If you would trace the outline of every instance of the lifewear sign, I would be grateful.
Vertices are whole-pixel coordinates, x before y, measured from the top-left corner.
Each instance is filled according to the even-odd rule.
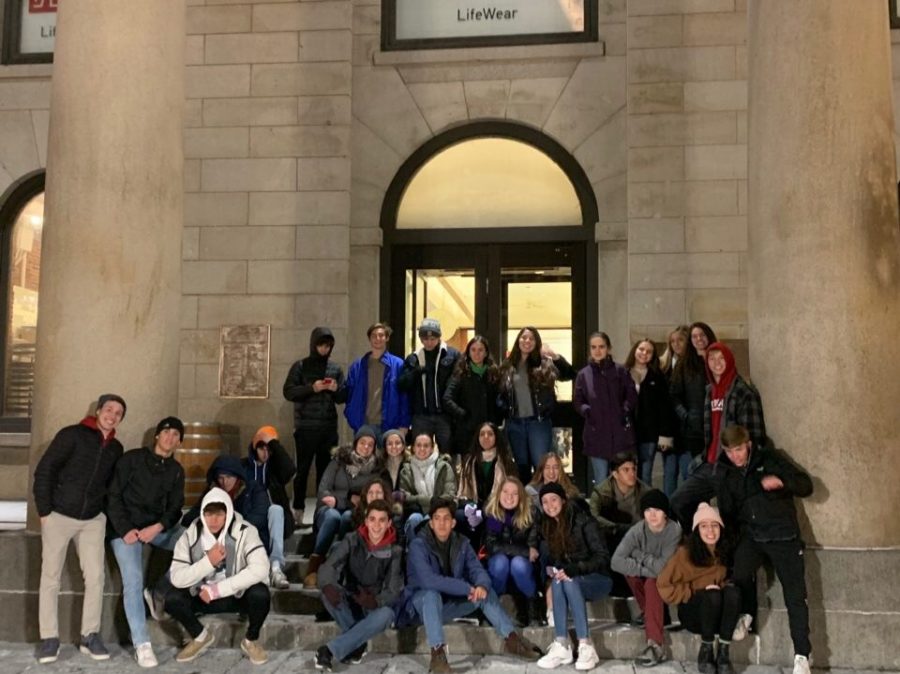
[[[396,40],[419,40],[486,37],[498,36],[583,33],[585,28],[585,3],[591,0],[499,0],[492,2],[478,2],[474,0],[395,0],[396,12]]]

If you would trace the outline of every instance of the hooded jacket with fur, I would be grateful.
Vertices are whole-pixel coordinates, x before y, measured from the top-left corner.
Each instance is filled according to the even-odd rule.
[[[231,501],[226,492],[216,487],[209,490],[203,498],[200,511],[201,515],[189,525],[176,544],[170,570],[170,580],[173,586],[180,589],[189,588],[192,595],[198,594],[203,584],[216,584],[219,597],[241,597],[245,590],[258,583],[268,582],[269,562],[265,548],[255,527],[244,521],[240,514],[235,512]],[[226,510],[225,524],[219,533],[215,535],[210,531],[201,512],[210,503],[224,503]],[[226,557],[223,564],[218,567],[213,566],[206,553],[215,543],[222,543],[226,549]]]

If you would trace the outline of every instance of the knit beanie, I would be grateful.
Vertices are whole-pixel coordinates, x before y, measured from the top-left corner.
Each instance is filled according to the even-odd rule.
[[[368,437],[372,438],[376,445],[378,444],[378,438],[375,430],[372,426],[366,425],[361,426],[354,436],[353,446],[354,450],[359,440],[364,437]]]
[[[717,508],[711,506],[705,502],[701,502],[698,506],[693,518],[692,529],[696,529],[701,522],[709,522],[713,521],[718,523],[721,528],[725,526]]]
[[[437,319],[428,318],[424,318],[418,328],[418,333],[420,337],[424,337],[430,334],[437,337],[441,337],[442,333],[440,323]]]
[[[557,482],[550,482],[543,485],[540,490],[539,496],[542,501],[543,496],[547,494],[554,494],[556,495],[565,501],[568,500],[568,496],[565,491],[562,485]]]
[[[381,446],[386,447],[388,438],[393,435],[395,435],[399,437],[401,441],[405,447],[405,439],[406,433],[400,430],[396,429],[391,429],[383,433],[381,440]]]
[[[157,425],[155,435],[159,435],[163,430],[170,429],[178,430],[180,439],[183,441],[185,429],[182,421],[178,417],[170,416],[161,420]]]
[[[640,509],[642,513],[649,508],[654,508],[663,511],[668,517],[670,508],[669,500],[663,492],[657,489],[650,489],[640,497]]]
[[[274,439],[278,440],[278,434],[277,430],[274,426],[268,425],[259,428],[254,435],[252,441],[252,446],[256,446],[257,442],[261,441],[263,436],[267,435],[272,437]]]

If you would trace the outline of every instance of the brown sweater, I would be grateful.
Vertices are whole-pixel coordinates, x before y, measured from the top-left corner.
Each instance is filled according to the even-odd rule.
[[[682,545],[670,559],[657,578],[657,588],[662,599],[669,604],[679,604],[688,602],[695,591],[702,590],[712,584],[721,585],[726,576],[726,568],[719,563],[706,567],[695,566],[690,559],[687,546]]]

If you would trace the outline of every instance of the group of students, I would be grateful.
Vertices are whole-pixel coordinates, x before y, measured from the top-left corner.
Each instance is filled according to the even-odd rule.
[[[565,640],[566,615],[573,615],[582,669],[597,656],[588,642],[585,602],[625,586],[641,605],[649,641],[637,660],[648,667],[664,659],[662,601],[678,604],[683,624],[703,636],[698,661],[704,671],[730,672],[729,644],[733,636],[746,633],[756,612],[755,571],[768,558],[784,587],[798,674],[806,674],[810,650],[802,542],[792,499],[812,493],[810,478],[776,451],[767,437],[759,392],[737,372],[732,352],[704,322],[675,328],[660,359],[651,339],[636,340],[623,366],[612,360],[610,338],[601,331],[590,336],[590,362],[579,371],[544,346],[535,327],[520,329],[507,358],[496,367],[484,337],[472,338],[461,356],[442,341],[439,322],[426,318],[418,328],[422,347],[404,361],[386,352],[391,328],[379,322],[368,329],[372,350],[353,363],[347,380],[332,378],[322,397],[331,403],[346,402],[345,415],[357,433],[353,445],[342,450],[319,478],[315,546],[305,584],[314,588],[333,542],[359,523],[367,503],[387,502],[398,545],[410,550],[424,526],[429,499],[444,499],[454,521],[454,534],[463,537],[482,560],[495,594],[512,590],[520,624],[541,619],[541,590],[551,608],[547,616]],[[583,500],[551,448],[555,382],[575,378],[573,406],[585,419],[582,450],[590,459],[594,483],[589,499]],[[296,420],[302,420],[316,393],[291,397],[310,359],[296,363],[285,385],[285,396],[295,402]],[[551,647],[538,664],[553,666],[573,661],[573,654],[562,642]],[[650,489],[655,454],[664,456],[663,492]],[[310,347],[327,364],[334,338],[315,340]],[[570,555],[583,555],[584,567],[571,563]],[[309,450],[297,435],[298,457]],[[447,453],[461,455],[456,472]],[[399,425],[380,436],[387,419]],[[322,386],[322,381],[308,380],[306,387]],[[723,514],[708,504],[718,501]],[[608,551],[615,551],[610,571]]]
[[[214,642],[214,635],[198,621],[198,613],[239,612],[248,615],[248,627],[240,648],[253,664],[264,664],[269,658],[258,638],[270,606],[269,584],[283,589],[290,586],[283,572],[285,539],[293,528],[285,486],[293,476],[294,465],[272,427],[263,427],[254,435],[246,459],[225,455],[217,457],[207,475],[208,485],[199,502],[184,515],[185,473],[175,456],[186,431],[181,420],[170,415],[156,425],[153,445],[125,452],[115,433],[127,410],[124,399],[114,393],[100,396],[94,413],[58,432],[35,468],[33,494],[41,524],[42,562],[39,598],[40,641],[36,657],[41,664],[55,662],[59,655],[58,600],[61,577],[69,541],[74,541],[85,582],[79,649],[96,661],[111,657],[100,634],[106,542],[110,543],[122,580],[124,609],[138,666],[157,667],[146,619],[147,605],[153,618],[162,619],[167,613],[184,627],[191,639],[174,657],[177,662],[191,662]],[[143,554],[146,545],[174,552],[170,569],[152,588],[145,588]]]

